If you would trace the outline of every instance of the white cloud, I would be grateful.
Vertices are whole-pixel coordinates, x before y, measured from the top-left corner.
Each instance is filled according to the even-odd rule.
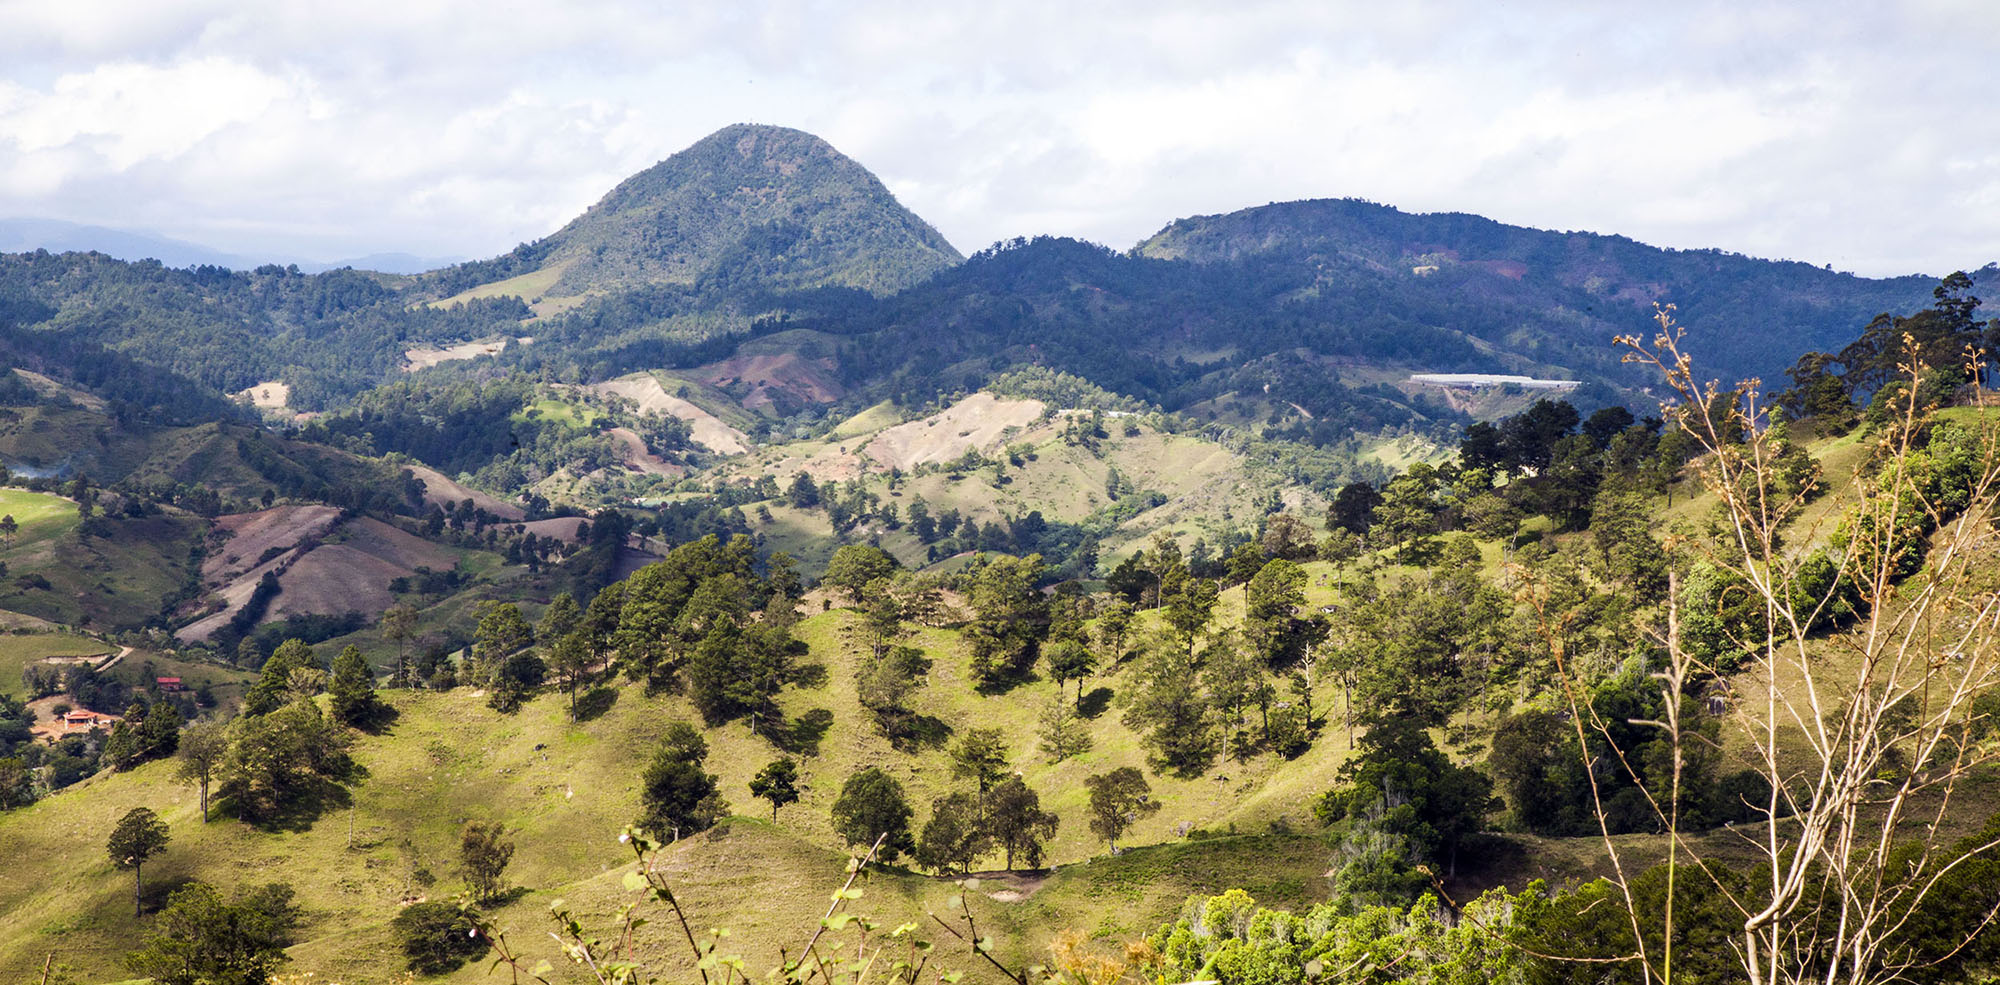
[[[553,230],[622,178],[731,121],[778,123],[815,131],[878,173],[901,199],[968,251],[1000,237],[1048,232],[1126,246],[1176,217],[1302,197],[1361,196],[1411,209],[1473,211],[1516,223],[1623,233],[1648,242],[1793,257],[1874,273],[1945,270],[2000,258],[2000,227],[1992,223],[2000,136],[1976,121],[1995,74],[2000,17],[1978,3],[1786,5],[1680,4],[1230,2],[944,4],[906,0],[653,4],[632,0],[561,3],[377,0],[324,4],[0,2],[0,212],[150,227],[235,251],[337,256],[378,250],[489,255]]]

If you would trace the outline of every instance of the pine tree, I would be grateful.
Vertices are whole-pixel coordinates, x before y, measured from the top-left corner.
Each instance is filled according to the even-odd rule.
[[[375,690],[373,672],[357,647],[351,645],[344,648],[334,661],[329,687],[333,716],[341,724],[351,727],[362,727],[373,721],[383,709]]]

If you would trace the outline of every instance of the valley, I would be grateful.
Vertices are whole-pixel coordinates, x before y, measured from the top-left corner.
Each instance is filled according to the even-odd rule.
[[[620,938],[619,907],[653,891],[629,943],[648,972],[687,981],[701,932],[761,976],[824,928],[860,953],[921,935],[936,964],[979,982],[1040,981],[1493,981],[1656,980],[1651,963],[1694,950],[1694,980],[1731,981],[1720,944],[1775,898],[1771,941],[1813,938],[1842,903],[1875,913],[1873,970],[1960,981],[2000,962],[1990,912],[2000,640],[1992,621],[1995,321],[1978,317],[2000,269],[1890,279],[1331,198],[1174,220],[1129,250],[1036,236],[963,255],[857,162],[803,131],[738,124],[629,177],[557,231],[500,256],[415,274],[127,263],[92,253],[0,254],[0,855],[0,979],[165,982],[201,927],[244,925],[241,981],[492,981],[493,946],[552,962],[548,981],[590,981],[550,938],[552,906],[574,912],[586,937]],[[170,836],[153,854],[106,847],[135,815]],[[878,839],[856,897],[827,901]]]

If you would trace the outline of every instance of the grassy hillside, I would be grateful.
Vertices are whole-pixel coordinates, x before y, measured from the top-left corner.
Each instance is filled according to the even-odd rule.
[[[20,697],[23,693],[22,670],[49,657],[95,656],[113,652],[116,648],[99,640],[70,634],[8,634],[0,637],[0,694]]]
[[[708,475],[732,483],[774,478],[782,489],[802,472],[822,481],[858,482],[865,492],[905,513],[920,496],[933,516],[950,509],[986,524],[1038,512],[1047,520],[1102,527],[1101,566],[1107,568],[1158,532],[1169,531],[1191,544],[1198,536],[1216,545],[1231,531],[1253,525],[1274,492],[1285,504],[1315,512],[1321,508],[1318,496],[1289,483],[1270,468],[1202,435],[1164,430],[1157,418],[1115,417],[1106,436],[1081,442],[1072,437],[1078,411],[1052,409],[1038,402],[997,398],[982,392],[931,414],[906,420],[886,406],[875,406],[842,421],[821,438],[771,445],[713,466]],[[825,512],[790,508],[783,498],[743,507],[755,531],[814,570],[831,549]],[[906,525],[894,530],[872,522],[857,536],[874,539],[910,567],[927,564],[926,547]],[[1116,499],[1107,488],[1114,473],[1122,480]]]
[[[0,970],[18,976],[51,951],[100,978],[117,977],[117,959],[134,937],[127,878],[103,859],[102,841],[113,820],[134,805],[151,806],[173,827],[174,845],[146,870],[156,903],[176,881],[197,878],[228,885],[282,878],[304,889],[308,939],[293,950],[299,968],[346,980],[387,980],[397,966],[385,927],[402,897],[455,892],[452,853],[458,827],[468,819],[503,818],[519,847],[508,880],[533,892],[498,911],[500,921],[536,938],[547,902],[558,895],[603,918],[620,897],[617,830],[637,814],[636,777],[668,721],[692,716],[680,699],[652,699],[626,686],[599,718],[571,727],[558,697],[542,697],[512,717],[498,716],[472,692],[393,694],[399,717],[383,735],[362,737],[353,753],[368,773],[353,789],[353,808],[329,813],[304,833],[264,833],[227,819],[200,825],[193,790],[170,779],[171,763],[95,778],[26,809],[0,815],[0,841],[19,848],[22,863],[0,873],[0,903],[10,912],[47,915],[0,926]],[[1130,844],[1168,843],[1111,860],[1083,824],[1079,777],[1143,759],[1112,713],[1097,719],[1098,749],[1059,767],[1045,767],[1030,746],[1034,711],[1055,687],[1038,683],[999,697],[971,697],[956,640],[936,630],[915,635],[938,660],[922,709],[957,726],[1000,726],[1019,738],[1016,763],[1064,821],[1051,853],[1058,870],[1045,886],[1020,900],[979,903],[981,918],[1001,929],[1021,958],[1057,929],[1073,927],[1114,938],[1139,933],[1170,914],[1187,894],[1248,882],[1276,901],[1298,903],[1313,898],[1324,851],[1309,836],[1231,837],[1182,844],[1171,830],[1186,821],[1215,832],[1261,832],[1278,816],[1300,823],[1296,794],[1321,784],[1344,749],[1330,740],[1300,761],[1227,764],[1218,778],[1160,782],[1155,789],[1169,807],[1129,835]],[[851,688],[853,649],[841,640],[854,615],[837,611],[806,622],[801,631],[828,670],[825,687],[786,694],[787,711],[831,707],[836,721],[805,766],[805,796],[770,827],[768,809],[747,792],[748,777],[777,753],[739,725],[709,731],[711,769],[741,820],[677,846],[669,854],[674,877],[703,923],[732,926],[746,951],[767,961],[772,946],[813,923],[840,871],[840,847],[826,816],[843,777],[864,765],[880,764],[904,781],[921,820],[932,797],[954,787],[943,751],[931,748],[910,759],[892,751],[864,720]],[[942,910],[950,884],[909,874],[877,880],[865,905],[889,920],[915,919],[924,908]],[[1266,802],[1235,805],[1249,786],[1277,794]],[[483,972],[468,968],[451,980],[478,981]],[[419,868],[440,880],[426,887]]]
[[[74,522],[74,512],[68,529],[62,533],[7,546],[0,554],[7,565],[8,578],[0,582],[0,607],[67,625],[113,628],[139,626],[159,616],[164,602],[189,584],[196,571],[192,554],[208,526],[196,516],[168,514],[143,518],[98,517],[88,527]]]

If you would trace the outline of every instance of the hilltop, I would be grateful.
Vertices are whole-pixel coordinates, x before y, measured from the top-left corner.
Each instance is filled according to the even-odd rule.
[[[506,277],[460,290],[456,298],[528,293],[541,310],[559,309],[584,296],[652,285],[708,288],[751,283],[781,290],[842,285],[878,294],[893,293],[961,260],[960,254],[927,223],[900,205],[874,175],[811,133],[779,127],[741,124],[727,127],[620,183],[595,205],[551,235],[497,259],[440,272],[431,279],[454,285],[500,272]]]

